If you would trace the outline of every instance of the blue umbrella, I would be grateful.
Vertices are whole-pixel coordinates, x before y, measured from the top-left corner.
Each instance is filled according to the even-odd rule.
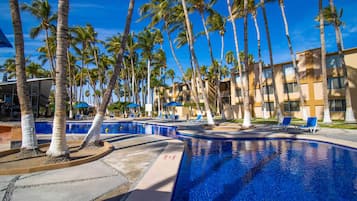
[[[126,107],[129,108],[135,108],[140,107],[140,105],[133,103],[128,104]]]
[[[0,28],[0,47],[7,47],[12,48],[12,46],[10,42],[8,40]]]
[[[85,102],[80,102],[76,104],[75,107],[75,108],[80,109],[84,108],[88,108],[90,106]]]
[[[170,102],[165,104],[164,106],[167,107],[172,107],[181,106],[183,105],[179,102],[172,101]]]

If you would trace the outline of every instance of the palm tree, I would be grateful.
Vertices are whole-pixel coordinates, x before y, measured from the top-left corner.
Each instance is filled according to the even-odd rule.
[[[284,0],[279,0],[279,4],[281,11],[284,23],[285,31],[291,58],[292,58],[294,70],[295,70],[295,76],[299,92],[300,108],[301,113],[302,111],[302,117],[305,121],[307,118],[307,112],[305,107],[304,106],[304,99],[300,82],[300,76],[295,56],[291,42],[291,41],[288,28],[288,23],[286,17],[284,6]]]
[[[277,91],[278,91],[276,87],[275,76],[276,75],[275,70],[273,59],[272,44],[271,46],[270,34],[267,16],[265,6],[265,0],[260,0],[260,7],[261,5],[263,15],[265,28],[267,40],[269,52],[270,66],[272,70],[272,85],[274,90],[275,108],[278,122],[281,122],[282,120],[282,114],[280,106],[279,95],[278,97]]]
[[[142,32],[139,33],[137,37],[138,39],[138,48],[142,49],[142,53],[141,54],[147,61],[147,104],[151,105],[151,101],[150,90],[151,90],[150,85],[151,68],[151,64],[153,57],[154,53],[153,52],[155,45],[157,42],[157,35],[158,33],[159,32],[147,29]],[[151,112],[149,108],[148,115],[150,118],[151,116]]]
[[[17,88],[17,93],[20,105],[21,113],[22,144],[21,147],[23,151],[34,150],[38,148],[36,135],[34,132],[35,125],[31,102],[29,98],[29,89],[28,85],[26,81],[25,68],[24,43],[21,20],[18,2],[17,0],[9,0],[10,6],[15,38],[16,59],[16,66]]]
[[[186,28],[188,36],[188,42],[190,50],[192,60],[195,66],[198,77],[198,82],[201,89],[204,89],[203,84],[203,82],[201,78],[202,77],[199,70],[199,66],[196,55],[195,53],[193,44],[194,42],[192,34],[191,24],[189,18],[186,6],[186,4],[185,0],[182,0],[182,4],[185,17]],[[212,115],[207,96],[205,92],[203,92],[204,105],[207,117],[207,123],[210,125],[214,125],[214,121]]]
[[[31,4],[24,3],[21,7],[22,9],[29,12],[39,20],[40,20],[40,24],[36,27],[32,28],[30,34],[31,38],[36,38],[43,29],[45,32],[45,38],[47,49],[47,53],[50,61],[50,65],[52,70],[52,77],[55,77],[55,64],[54,57],[50,49],[49,38],[49,33],[50,29],[55,30],[55,25],[52,23],[55,22],[57,18],[57,13],[53,13],[51,9],[51,5],[49,4],[48,0],[33,0]]]
[[[10,59],[6,59],[4,63],[1,67],[1,71],[3,71],[6,73],[3,75],[7,77],[4,78],[2,78],[7,80],[9,77],[9,79],[17,77],[16,76],[16,69],[15,58],[8,58]]]
[[[322,83],[323,87],[322,88],[323,94],[324,108],[323,119],[323,123],[327,123],[328,124],[332,123],[330,116],[329,102],[328,99],[327,79],[326,64],[326,45],[325,40],[324,21],[324,17],[322,4],[322,0],[319,0],[319,22],[321,46],[321,61],[322,79]]]
[[[243,123],[243,127],[250,127],[251,125],[251,115],[249,105],[249,100],[248,81],[248,68],[249,64],[248,47],[248,0],[244,0],[243,12],[244,18],[244,70],[242,75],[243,83],[244,81],[243,87],[243,91],[244,95],[243,98],[244,116]]]
[[[232,9],[231,5],[230,0],[227,0],[227,4],[229,15],[229,19],[232,25],[233,32],[234,36],[236,59],[239,75],[242,77],[242,71],[241,60],[239,54],[239,50],[238,39],[236,30],[235,19],[233,16]],[[234,85],[233,88],[234,88],[233,93],[233,97],[236,97],[236,91],[235,93],[236,85],[236,80],[234,76],[232,76]],[[244,92],[244,85],[243,80],[241,77],[241,86]],[[242,93],[244,100],[244,97],[245,93]],[[235,1],[234,3],[236,3]],[[234,104],[235,106],[235,103]]]
[[[46,154],[47,156],[52,157],[65,157],[63,158],[69,157],[69,152],[66,140],[66,100],[62,97],[66,97],[66,73],[67,59],[68,37],[68,20],[69,0],[60,0],[58,3],[58,9],[57,32],[56,67],[56,79],[55,102],[55,114],[53,124],[53,132],[50,146]]]
[[[345,122],[348,123],[356,123],[356,121],[353,110],[352,105],[351,95],[348,76],[348,70],[346,66],[344,56],[342,44],[342,36],[341,32],[340,27],[343,23],[340,18],[342,15],[342,10],[339,15],[337,14],[336,9],[334,5],[334,1],[333,0],[329,0],[329,5],[330,3],[329,9],[331,10],[331,14],[329,17],[325,17],[325,19],[328,23],[333,25],[335,30],[337,48],[338,50],[338,55],[341,66],[343,70],[343,72],[345,83],[344,82],[345,90],[346,103]]]
[[[212,14],[208,16],[207,20],[208,26],[209,31],[219,31],[219,34],[221,38],[221,49],[220,60],[218,68],[218,74],[216,82],[216,87],[217,95],[216,99],[218,100],[217,103],[217,107],[220,114],[221,112],[222,118],[223,119],[225,119],[224,112],[222,112],[223,108],[222,109],[222,104],[220,88],[221,70],[223,66],[224,46],[224,35],[226,31],[225,27],[226,19],[222,17],[219,13],[215,12],[212,13]]]
[[[81,145],[81,149],[82,148],[88,144],[91,139],[95,136],[95,141],[98,143],[100,135],[100,130],[105,114],[108,104],[111,98],[112,92],[117,82],[117,78],[120,72],[120,69],[123,68],[123,56],[125,49],[127,39],[130,29],[130,27],[132,16],[135,0],[130,0],[129,5],[128,12],[126,20],[124,32],[121,43],[121,47],[118,55],[117,56],[116,63],[114,69],[114,71],[111,77],[106,90],[102,99],[101,105],[99,107],[97,111],[97,113],[93,121],[92,125],[83,141]]]
[[[29,78],[33,78],[46,77],[50,74],[44,69],[43,69],[41,65],[37,63],[33,62],[30,62],[26,67],[25,72],[26,70],[26,77]]]

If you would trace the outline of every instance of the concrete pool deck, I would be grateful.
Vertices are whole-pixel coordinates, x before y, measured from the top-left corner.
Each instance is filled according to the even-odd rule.
[[[0,176],[0,197],[4,200],[128,200],[132,201],[143,200],[158,200],[167,201],[171,200],[172,194],[184,148],[183,142],[177,140],[165,137],[154,135],[103,135],[102,138],[111,143],[114,147],[114,151],[108,155],[96,161],[73,167],[19,175]],[[332,143],[350,147],[357,148],[357,130],[321,128],[316,134],[312,134],[302,133],[293,129],[289,129],[285,131],[271,129],[271,126],[261,125],[257,125],[255,128],[242,131],[206,130],[199,126],[199,123],[175,122],[155,122],[155,120],[145,120],[144,123],[156,123],[161,125],[176,126],[181,134],[194,135],[198,137],[208,137],[230,139],[257,139],[261,138],[276,139],[274,138],[282,139],[287,138],[319,141]]]

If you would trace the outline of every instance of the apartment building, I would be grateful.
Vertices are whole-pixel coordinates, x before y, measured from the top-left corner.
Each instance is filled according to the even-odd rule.
[[[275,114],[274,103],[275,105],[274,90],[271,79],[275,79],[276,88],[280,104],[279,105],[285,116],[292,116],[296,118],[302,118],[302,111],[300,111],[300,96],[293,66],[292,61],[280,63],[274,65],[275,78],[272,77],[272,66],[264,66],[262,75],[263,79],[262,85],[259,81],[259,68],[258,64],[251,65],[248,69],[248,78],[250,106],[253,117],[261,118],[266,117],[273,117]],[[322,84],[321,55],[320,48],[308,50],[296,54],[297,62],[304,102],[304,109],[308,116],[316,116],[321,120],[323,117],[323,104]],[[336,52],[326,54],[326,61],[329,103],[332,120],[343,120],[346,108],[343,70]],[[242,118],[243,114],[243,103],[240,76],[237,72],[232,71],[230,79],[221,80],[220,85],[220,97],[223,104],[224,116],[228,119]],[[186,107],[178,108],[177,114],[184,117],[191,116],[196,114],[193,98],[193,91],[189,89],[187,85],[183,83],[174,83],[173,86],[165,89],[161,98],[163,103],[171,101],[175,101],[180,102],[187,106],[191,105],[191,107]],[[348,80],[351,92],[352,100],[352,105],[354,112],[356,118],[357,116],[357,48],[351,48],[344,51],[348,75]],[[213,112],[215,112],[216,96],[215,84],[205,80],[204,85],[204,89],[198,89],[200,103],[203,103],[202,91],[208,92],[208,99]],[[267,109],[265,113],[262,110],[262,98]],[[259,92],[262,86],[263,95]],[[155,102],[158,102],[156,97]]]
[[[302,112],[300,109],[299,93],[292,61],[276,64],[275,63],[274,68],[275,78],[272,77],[272,67],[264,66],[262,75],[263,81],[260,87],[259,80],[259,70],[258,63],[248,69],[249,83],[249,89],[250,103],[253,117],[263,118],[262,103],[262,98],[264,98],[265,105],[268,111],[264,114],[268,116],[274,116],[274,105],[275,101],[274,94],[274,89],[272,83],[273,78],[276,84],[276,88],[280,104],[280,107],[285,115],[302,118]],[[321,67],[321,55],[320,48],[308,50],[296,54],[298,68],[304,102],[304,108],[308,116],[316,116],[321,120],[323,117],[322,72]],[[326,61],[329,104],[332,119],[337,120],[343,120],[346,108],[343,70],[337,52],[326,54]],[[352,100],[352,105],[356,117],[357,113],[357,79],[357,48],[352,48],[344,51],[348,75],[348,80],[351,92]],[[231,105],[225,105],[226,110],[230,108],[226,115],[230,118],[240,118],[242,114],[242,105],[240,77],[237,73],[233,73],[231,79],[231,89]],[[261,95],[260,88],[263,87],[263,95]]]

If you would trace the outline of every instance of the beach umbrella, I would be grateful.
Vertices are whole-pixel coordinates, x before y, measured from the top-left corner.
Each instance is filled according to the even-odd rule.
[[[88,108],[90,106],[85,102],[80,102],[76,104],[75,107],[75,108],[80,109],[84,108]]]
[[[183,105],[179,102],[173,101],[170,102],[165,104],[164,106],[167,107],[174,107],[181,106]]]
[[[125,107],[130,108],[136,108],[141,106],[139,104],[131,103],[129,104]]]
[[[0,47],[7,47],[12,48],[12,46],[10,42],[8,40],[0,28]]]

